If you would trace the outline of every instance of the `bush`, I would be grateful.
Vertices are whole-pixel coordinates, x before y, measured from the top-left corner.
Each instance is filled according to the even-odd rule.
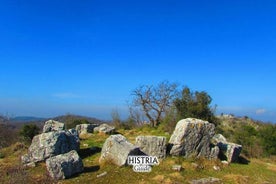
[[[7,124],[1,124],[0,122],[0,149],[8,146],[16,142],[17,142],[18,138],[18,134],[15,129],[15,128]]]
[[[259,144],[258,133],[256,129],[253,126],[244,124],[237,128],[236,127],[236,131],[235,131],[233,136],[234,140],[235,143],[240,144],[243,146],[242,152],[248,157],[260,157],[262,153],[263,152],[261,147]]]
[[[276,155],[276,125],[271,125],[273,124],[265,126],[261,130],[260,128],[259,134],[261,141],[261,143],[264,149],[266,156],[275,155]]]
[[[33,124],[26,124],[21,128],[20,133],[21,137],[22,136],[24,140],[29,141],[31,141],[35,135],[39,134],[40,129],[39,128],[37,125]]]
[[[209,123],[217,124],[217,120],[214,114],[215,108],[212,108],[210,105],[212,101],[212,98],[204,91],[200,92],[196,91],[197,92],[191,92],[189,88],[185,87],[182,91],[182,95],[181,98],[179,98],[175,99],[174,104],[178,113],[178,114],[181,119],[188,118],[196,118],[204,120],[211,122]]]

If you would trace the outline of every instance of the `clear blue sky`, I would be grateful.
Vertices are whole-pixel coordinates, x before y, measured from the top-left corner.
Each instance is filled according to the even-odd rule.
[[[122,116],[126,115],[126,101],[130,99],[132,90],[142,84],[155,84],[161,81],[166,80],[188,86],[193,90],[206,90],[213,99],[213,103],[218,105],[217,112],[232,113],[243,116],[247,115],[256,119],[276,122],[276,12],[276,4],[274,0],[247,1],[209,0],[188,1],[182,0],[131,1],[83,0],[79,1],[67,0],[0,0],[0,80],[1,84],[0,93],[0,113],[18,116],[22,115],[48,117],[68,113],[92,116],[104,119],[111,119],[111,109],[118,109]]]

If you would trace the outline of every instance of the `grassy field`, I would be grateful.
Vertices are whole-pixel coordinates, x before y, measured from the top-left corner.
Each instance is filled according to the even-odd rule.
[[[114,165],[106,163],[100,165],[98,161],[100,156],[100,149],[108,135],[100,134],[92,134],[84,137],[81,141],[81,148],[79,153],[83,160],[84,166],[84,172],[69,179],[57,182],[62,184],[77,183],[85,184],[90,183],[108,184],[117,183],[126,184],[133,183],[144,184],[151,183],[155,184],[164,183],[171,184],[176,183],[189,183],[189,181],[196,179],[212,177],[220,179],[221,183],[228,184],[249,184],[254,183],[259,184],[272,183],[270,184],[276,183],[276,161],[272,159],[251,159],[249,164],[231,164],[227,166],[222,164],[220,161],[210,161],[203,159],[186,159],[179,157],[168,157],[159,164],[161,165],[152,167],[152,172],[148,173],[134,173],[131,166],[123,167],[118,167]],[[2,157],[0,160],[0,175],[1,173],[0,183],[56,183],[47,175],[45,164],[41,163],[36,166],[37,167],[25,169],[19,164],[20,156],[27,152],[27,147],[19,143],[1,150]],[[117,131],[128,138],[133,144],[137,135],[161,135],[169,138],[169,135],[147,127],[130,130],[119,130]],[[182,169],[180,172],[171,170],[174,164],[182,165]],[[214,170],[213,166],[217,166],[221,169],[217,171]],[[97,176],[103,173],[107,174],[100,177]],[[91,152],[90,147],[95,147]]]

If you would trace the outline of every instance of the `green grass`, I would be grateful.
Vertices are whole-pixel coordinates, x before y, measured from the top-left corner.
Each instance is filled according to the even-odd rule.
[[[153,167],[151,173],[134,173],[131,166],[123,167],[119,167],[107,163],[99,165],[100,152],[96,151],[92,153],[89,150],[90,147],[101,147],[109,135],[95,134],[91,134],[81,141],[81,149],[79,153],[83,160],[84,166],[84,172],[72,178],[60,181],[58,182],[64,184],[79,183],[84,184],[88,183],[111,184],[115,183],[128,184],[146,184],[151,183],[155,184],[164,183],[170,184],[175,183],[187,183],[194,179],[213,177],[221,179],[224,184],[233,184],[276,183],[276,161],[271,159],[252,159],[248,165],[240,164],[232,164],[228,166],[224,166],[218,161],[210,161],[203,159],[185,159],[181,157],[168,157],[159,163],[161,164]],[[7,174],[7,170],[17,167],[20,169],[19,163],[19,159],[22,154],[26,153],[26,148],[14,149],[19,146],[13,145],[8,148],[0,150],[5,156],[4,158],[0,159],[0,172],[1,176],[0,183],[10,183],[11,176]],[[55,183],[47,176],[45,164],[41,163],[37,167],[25,169],[13,175],[14,179],[17,177],[17,181],[26,181],[29,183]],[[118,132],[125,135],[133,144],[137,135],[160,135],[168,137],[168,135],[157,129],[152,129],[148,127],[142,127],[142,128],[130,130],[118,130]],[[173,164],[178,164],[182,165],[183,170],[179,172],[171,170]],[[216,165],[222,169],[219,171],[215,171],[212,167]],[[100,173],[108,172],[105,176],[97,177]],[[195,163],[199,166],[195,167]]]

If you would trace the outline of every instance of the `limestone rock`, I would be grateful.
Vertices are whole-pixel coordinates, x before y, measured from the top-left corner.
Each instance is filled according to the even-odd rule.
[[[45,133],[53,131],[65,130],[65,126],[64,123],[59,122],[54,120],[49,120],[45,122],[43,129],[43,133]]]
[[[165,158],[166,156],[166,137],[158,136],[138,136],[137,138],[136,136],[136,141],[135,145],[137,145],[140,149],[143,152],[148,155],[152,156],[156,156],[159,158]]]
[[[80,125],[76,125],[76,132],[77,130],[78,134],[82,134],[93,133],[94,129],[94,128],[98,126],[97,124],[78,124]]]
[[[218,142],[218,146],[220,149],[220,156],[222,160],[225,159],[230,163],[233,162],[238,162],[239,160],[239,156],[242,150],[242,145],[237,144],[233,143],[228,143],[230,142],[224,143],[220,142],[219,144]]]
[[[73,128],[71,129],[69,129],[68,132],[69,132],[73,135],[78,138],[79,136],[79,134],[77,130]]]
[[[70,152],[52,157],[48,158],[46,161],[46,166],[49,173],[51,177],[58,180],[68,178],[77,173],[79,173],[83,171],[83,163],[77,152],[74,150],[70,151]]]
[[[214,146],[212,147],[211,145],[210,153],[208,157],[208,159],[213,160],[218,159],[218,158],[220,151],[220,150],[218,146]]]
[[[192,118],[188,118],[182,120],[178,122],[172,135],[169,141],[170,149],[170,153],[171,155],[188,157],[193,155],[194,156],[198,156],[209,157],[210,155],[211,149],[210,147],[211,143],[211,139],[215,134],[215,126],[212,124],[206,121],[201,120]]]
[[[54,132],[49,132],[40,134],[34,137],[30,146],[28,150],[28,154],[21,157],[23,163],[26,164],[32,162],[38,162],[43,161],[50,157],[66,153],[72,150],[79,150],[79,144],[80,146],[79,140],[76,136],[72,135],[69,131],[52,131]]]
[[[221,134],[215,134],[212,139],[213,140],[211,140],[214,145],[215,145],[221,142],[224,143],[228,142],[227,141],[227,139]]]
[[[132,144],[123,136],[119,134],[115,135],[112,135],[108,138],[106,140],[102,148],[101,154],[100,161],[101,162],[105,161],[110,162],[118,166],[122,166],[127,164],[127,159],[129,155],[141,155],[142,153],[138,147]]]
[[[172,170],[180,172],[182,170],[182,166],[180,165],[173,165],[172,168]]]
[[[229,163],[234,162],[238,162],[239,156],[242,150],[242,145],[237,144],[229,142],[228,142],[224,136],[220,134],[216,134],[212,139],[212,143],[219,147],[219,156],[221,160],[225,160],[229,162]]]
[[[108,134],[111,134],[115,132],[115,127],[111,126],[107,124],[102,124],[99,126],[94,128],[94,131],[97,132]]]

